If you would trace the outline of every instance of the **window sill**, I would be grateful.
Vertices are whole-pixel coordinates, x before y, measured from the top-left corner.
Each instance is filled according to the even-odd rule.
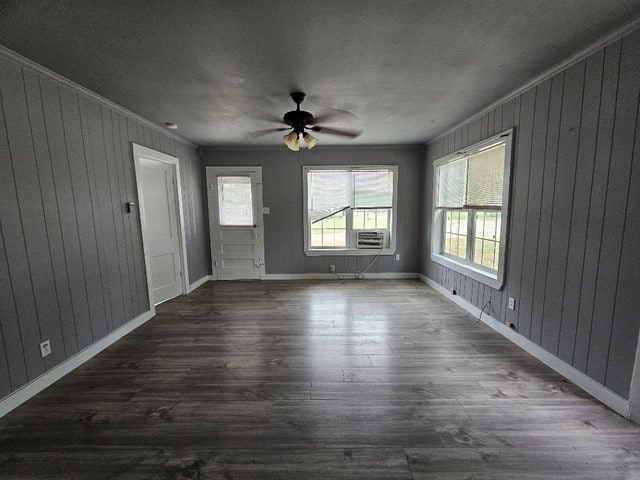
[[[432,253],[431,256],[432,261],[444,266],[464,275],[488,286],[497,290],[500,290],[504,285],[502,271],[495,274],[491,273],[466,263],[456,261],[443,255]]]
[[[392,255],[395,253],[395,249],[391,248],[377,249],[364,249],[349,248],[345,249],[305,249],[305,256],[361,256]]]

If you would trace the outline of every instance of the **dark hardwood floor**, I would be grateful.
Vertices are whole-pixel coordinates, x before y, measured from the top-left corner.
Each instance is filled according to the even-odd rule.
[[[418,281],[359,281],[277,282],[211,282],[192,293],[159,306],[155,318],[0,421],[0,478],[15,479],[500,479],[640,479],[640,427],[625,420]]]

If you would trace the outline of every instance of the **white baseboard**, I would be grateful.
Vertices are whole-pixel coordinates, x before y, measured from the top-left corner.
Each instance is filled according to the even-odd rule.
[[[628,418],[629,418],[636,423],[640,423],[640,335],[639,333],[638,346],[636,352],[634,368],[630,385],[629,406],[629,413]]]
[[[187,293],[190,293],[210,280],[210,276],[207,275],[194,282],[189,285]]]
[[[155,315],[155,311],[152,309],[140,315],[112,332],[95,343],[74,355],[49,371],[45,373],[1,400],[0,401],[0,418],[19,406],[81,365],[117,341],[149,320]]]
[[[337,274],[325,273],[303,273],[301,274],[265,274],[262,280],[335,280],[339,279]]]
[[[482,314],[481,321],[560,374],[624,417],[629,417],[629,402],[622,397],[575,368],[521,335],[487,314]],[[476,318],[480,318],[481,310],[457,295],[453,295],[450,291],[426,276],[420,275],[421,280],[435,290],[464,309]]]
[[[338,273],[334,274],[328,273],[312,273],[290,274],[266,274],[263,278],[263,280],[335,280],[358,279],[416,279],[420,277],[419,273],[401,272],[390,272],[386,273],[367,273],[363,274],[349,273]]]
[[[391,272],[387,273],[365,273],[363,278],[368,279],[417,279],[421,276],[417,273],[407,272]],[[349,275],[353,275],[353,277],[343,277],[346,278],[358,278],[356,274],[346,274]]]

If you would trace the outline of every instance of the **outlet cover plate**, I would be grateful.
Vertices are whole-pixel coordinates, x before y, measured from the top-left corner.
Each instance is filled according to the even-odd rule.
[[[40,344],[40,349],[42,358],[43,358],[51,354],[51,347],[50,342],[51,341],[47,340]]]
[[[509,297],[508,302],[508,307],[510,310],[514,310],[515,308],[515,299],[513,297]]]

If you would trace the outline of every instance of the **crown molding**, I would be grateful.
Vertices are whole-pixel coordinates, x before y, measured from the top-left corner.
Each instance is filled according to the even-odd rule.
[[[520,95],[534,86],[552,77],[558,73],[583,60],[592,54],[605,47],[619,40],[640,27],[640,15],[630,21],[618,27],[606,34],[602,36],[588,46],[555,65],[544,71],[516,89],[501,97],[476,113],[443,132],[425,142],[425,146],[434,142],[452,133],[461,127],[479,118],[502,104],[506,103]]]
[[[159,125],[141,116],[102,96],[47,68],[33,61],[0,44],[0,54],[10,59],[14,60],[35,71],[69,87],[74,90],[106,105],[116,111],[134,119],[148,127],[153,129],[170,138],[194,148],[199,146],[169,131]]]
[[[297,152],[292,152],[288,150],[284,144],[279,145],[211,145],[202,147],[203,152],[218,152],[257,151],[281,151],[289,154],[293,156],[301,154],[309,153],[307,149],[302,148]],[[424,148],[424,144],[418,143],[410,143],[406,144],[381,144],[369,145],[359,144],[351,145],[347,144],[341,145],[324,145],[318,144],[315,148],[320,147],[321,151],[331,150],[336,151],[343,150],[377,150],[381,149],[396,150],[419,150]]]

